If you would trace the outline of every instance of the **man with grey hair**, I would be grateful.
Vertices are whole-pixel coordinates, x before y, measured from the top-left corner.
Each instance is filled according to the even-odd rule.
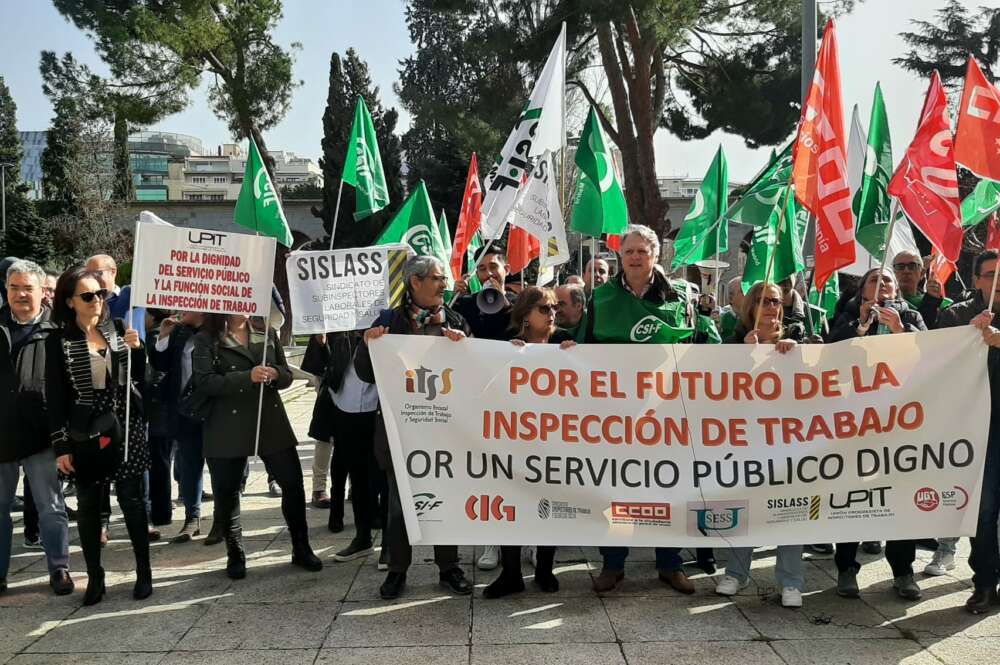
[[[580,331],[586,328],[583,322],[586,309],[586,295],[583,287],[575,284],[565,284],[554,288],[557,301],[556,320],[557,325],[566,330],[575,340]]]
[[[128,315],[130,307],[133,313],[131,321],[132,327],[138,331],[141,340],[145,341],[146,327],[141,323],[145,321],[145,307],[135,306],[131,303],[131,295],[130,286],[119,287],[116,280],[118,272],[117,264],[114,258],[105,254],[98,254],[88,258],[86,262],[86,269],[95,274],[100,282],[102,288],[106,289],[109,295],[104,302],[111,319],[120,319],[130,322]]]
[[[42,545],[45,552],[51,586],[56,594],[65,595],[73,592],[74,584],[68,572],[68,520],[50,439],[44,399],[45,340],[57,327],[49,321],[49,310],[42,307],[42,285],[46,272],[32,261],[16,260],[6,270],[7,305],[0,309],[0,326],[4,334],[0,335],[0,592],[6,590],[13,531],[10,509],[19,478],[19,468],[23,467],[32,489],[32,495],[39,517]]]
[[[711,318],[696,314],[694,327],[690,325],[691,310],[688,301],[673,288],[662,271],[656,270],[660,247],[656,234],[647,226],[633,225],[628,227],[621,244],[622,270],[604,285],[594,290],[587,312],[585,342],[590,343],[634,343],[669,344],[681,342],[720,342]],[[657,547],[655,553],[659,580],[684,594],[694,593],[694,587],[683,571],[679,547]],[[600,547],[603,558],[602,571],[593,584],[595,591],[604,592],[612,590],[623,579],[628,547]]]

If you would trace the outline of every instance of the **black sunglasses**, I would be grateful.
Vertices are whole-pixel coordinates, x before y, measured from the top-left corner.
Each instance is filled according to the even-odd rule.
[[[540,304],[535,306],[539,313],[547,315],[553,312],[557,307],[557,305],[551,304]]]
[[[84,292],[76,295],[75,297],[79,297],[84,303],[90,303],[94,301],[95,297],[105,301],[109,293],[107,289],[101,289],[95,292]]]

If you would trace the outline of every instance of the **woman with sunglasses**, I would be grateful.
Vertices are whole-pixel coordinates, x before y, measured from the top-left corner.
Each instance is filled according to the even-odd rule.
[[[795,348],[803,330],[800,324],[785,325],[783,321],[783,293],[781,287],[775,284],[760,282],[751,287],[744,300],[739,324],[727,343],[758,344],[773,344],[778,353],[785,354]],[[802,606],[802,593],[805,583],[802,558],[803,545],[782,545],[777,547],[775,571],[776,581],[781,593],[780,602],[783,607],[797,608]],[[732,547],[725,573],[716,585],[716,594],[732,597],[749,584],[751,561],[754,547]]]
[[[142,490],[143,474],[149,467],[150,459],[140,393],[145,371],[145,356],[137,331],[109,318],[105,300],[108,294],[95,275],[78,266],[63,273],[56,285],[52,319],[63,328],[46,341],[46,395],[49,423],[60,473],[76,478],[78,506],[78,530],[89,579],[83,605],[98,604],[106,592],[104,571],[101,564],[102,494],[113,480],[137,564],[133,598],[144,599],[152,594],[148,523]],[[132,390],[127,442],[125,438],[126,395]],[[126,375],[131,354],[131,377]]]
[[[901,296],[893,270],[874,268],[863,275],[859,292],[845,303],[843,310],[834,321],[828,340],[834,342],[872,335],[895,334],[928,330],[919,312],[911,308]],[[893,587],[898,596],[905,600],[919,600],[922,593],[914,578],[912,565],[915,559],[916,540],[886,542],[885,555],[894,576]],[[856,559],[859,542],[837,543],[835,557],[838,573],[837,594],[846,598],[857,598],[860,592],[857,580],[860,564]]]
[[[577,345],[571,335],[555,325],[557,299],[553,290],[531,286],[524,289],[512,307],[509,331],[513,333],[512,344],[523,347],[527,344],[558,343],[563,350]],[[501,561],[502,569],[499,577],[485,588],[483,593],[485,598],[499,598],[525,590],[521,569],[521,547],[504,545],[501,549]],[[542,591],[550,593],[558,591],[559,583],[553,572],[555,546],[537,546],[534,582]]]
[[[248,458],[258,453],[268,472],[281,488],[281,506],[292,544],[291,563],[312,572],[322,570],[322,563],[314,553],[309,542],[303,474],[296,448],[297,441],[278,391],[291,385],[292,375],[276,333],[268,328],[267,361],[262,363],[265,334],[254,327],[247,316],[212,314],[206,316],[192,348],[192,374],[195,390],[205,396],[211,405],[203,425],[203,452],[211,473],[214,495],[214,529],[224,536],[227,547],[226,574],[232,579],[243,579],[247,573],[240,521],[240,488]],[[263,388],[263,406],[260,412],[259,447],[257,426],[261,384]]]

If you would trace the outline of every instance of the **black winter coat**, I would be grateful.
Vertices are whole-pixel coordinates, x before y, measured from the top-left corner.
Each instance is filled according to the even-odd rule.
[[[832,324],[826,342],[831,343],[858,337],[857,329],[860,324],[860,312],[861,300],[857,296],[847,301],[841,313],[837,315]],[[912,309],[904,300],[888,301],[885,306],[890,307],[898,312],[905,332],[913,332],[926,331],[927,327],[918,311]],[[876,335],[878,331],[878,325],[877,321],[869,327],[866,335]]]
[[[45,400],[46,339],[59,328],[50,321],[50,311],[43,308],[37,329],[21,343],[15,357],[11,356],[11,336],[9,326],[13,324],[9,308],[5,305],[0,312],[0,401],[0,463],[11,462],[31,456],[48,448],[51,444]]]

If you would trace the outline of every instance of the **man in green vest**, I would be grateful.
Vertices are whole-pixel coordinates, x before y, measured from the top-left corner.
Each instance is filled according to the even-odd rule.
[[[555,294],[557,299],[556,324],[561,328],[567,331],[577,342],[586,328],[585,320],[586,306],[586,295],[583,286],[572,284],[564,284],[555,288]]]
[[[660,252],[659,238],[648,226],[629,225],[621,245],[622,269],[604,285],[594,290],[587,314],[585,341],[589,343],[646,343],[650,344],[697,343],[720,343],[720,338],[710,317],[695,314],[695,305],[673,288],[657,264]],[[694,586],[683,571],[679,548],[657,547],[656,562],[659,579],[681,593],[694,594]],[[624,566],[629,551],[627,547],[600,547],[604,562],[602,572],[594,581],[594,591],[603,592],[611,590],[624,578]]]
[[[899,288],[900,293],[910,306],[918,311],[929,329],[936,328],[938,314],[952,305],[954,301],[944,296],[944,286],[931,274],[926,270],[924,262],[920,255],[910,250],[903,250],[894,257],[892,264]]]

